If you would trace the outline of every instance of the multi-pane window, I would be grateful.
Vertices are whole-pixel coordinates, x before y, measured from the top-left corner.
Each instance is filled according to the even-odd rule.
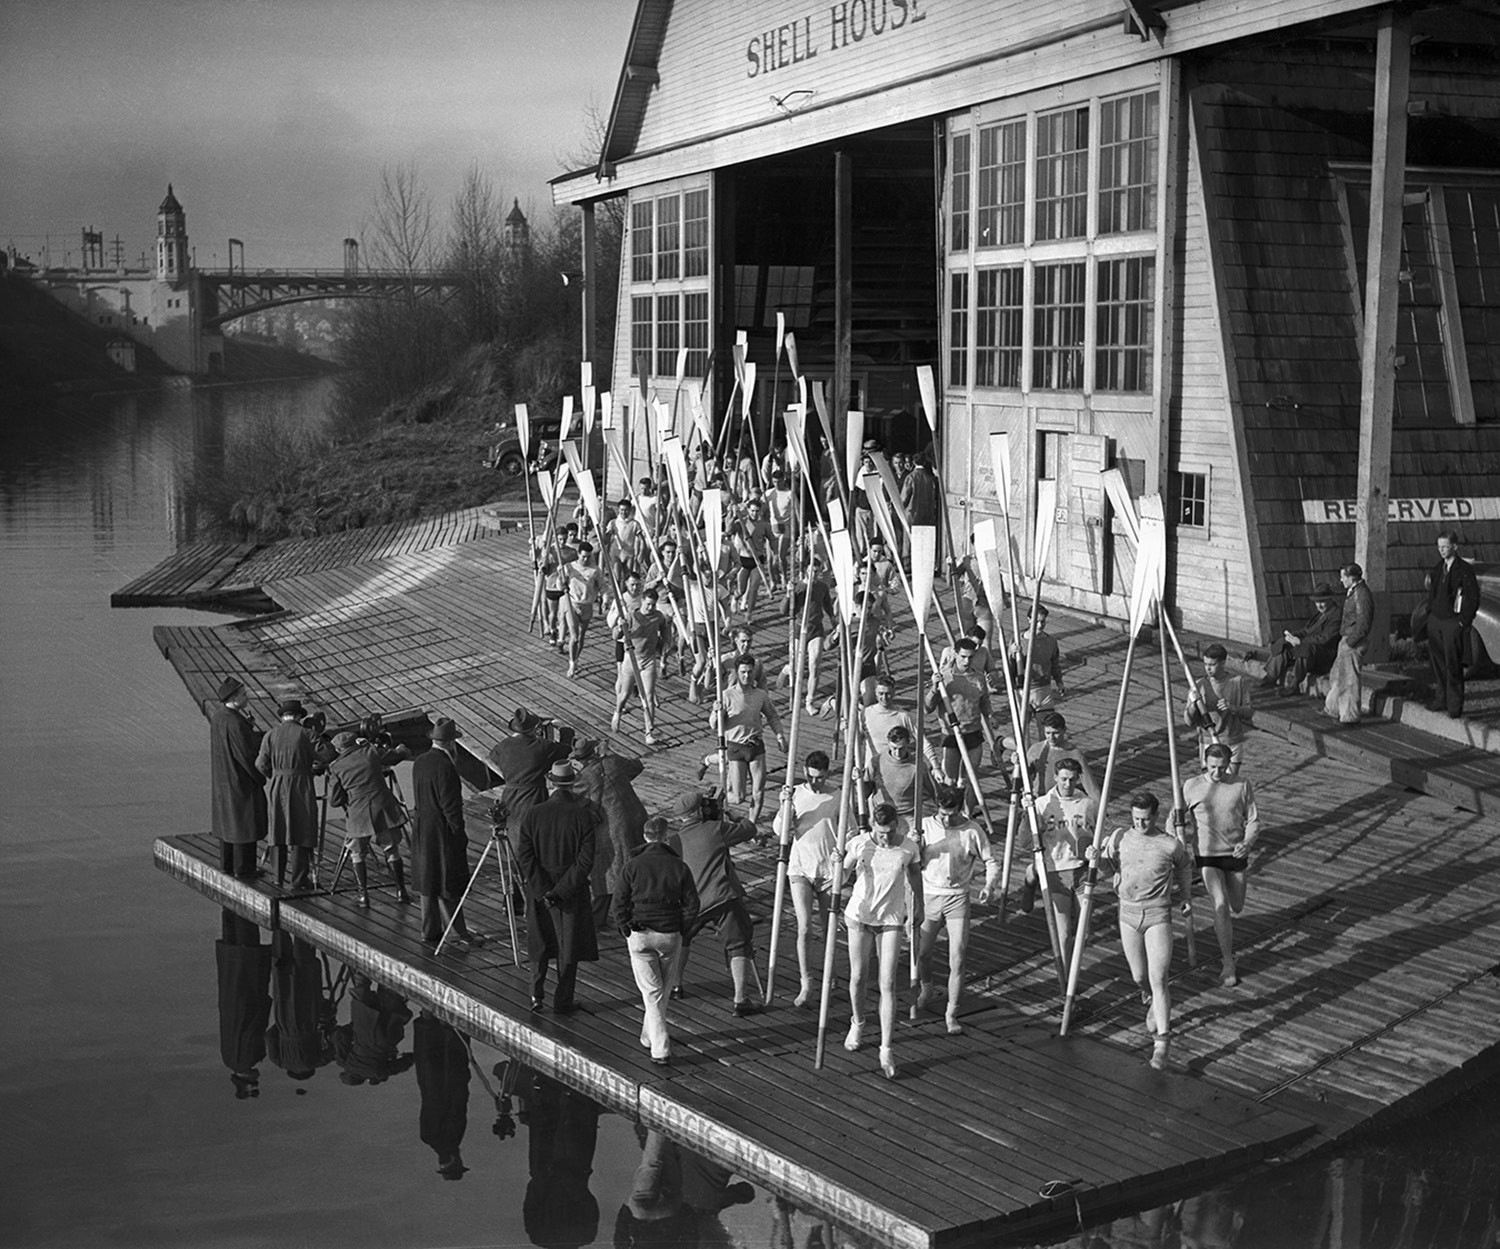
[[[1149,395],[1154,383],[1158,206],[1162,154],[1160,90],[1153,87],[1115,96],[1100,96],[1059,107],[1056,96],[1005,103],[1016,115],[993,121],[981,115],[968,130],[961,118],[950,124],[950,146],[956,154],[966,133],[974,135],[973,176],[955,154],[949,165],[949,239],[967,239],[969,252],[950,247],[948,257],[949,384],[1028,391],[1078,391]],[[961,342],[960,329],[972,331],[972,343]],[[965,345],[975,354],[957,359]]]
[[[1098,261],[1096,278],[1095,391],[1150,392],[1152,379],[1155,267],[1155,257],[1130,257]]]
[[[645,371],[669,380],[675,377],[679,349],[686,348],[687,375],[701,378],[706,371],[709,352],[710,191],[702,187],[661,193],[632,202],[630,210],[630,292],[632,373]]]
[[[969,249],[971,158],[971,136],[967,131],[953,135],[951,145],[950,172],[951,203],[950,220],[951,224],[950,247],[953,252],[963,252]]]
[[[765,270],[765,289],[763,325],[774,326],[776,322],[776,312],[781,311],[789,328],[805,328],[811,321],[815,267],[811,266],[791,265],[768,265]]]
[[[681,267],[680,243],[681,239],[680,221],[681,203],[677,195],[663,197],[656,201],[656,240],[657,280],[674,280],[679,276]]]
[[[656,298],[656,358],[655,371],[658,376],[671,377],[675,376],[678,349],[681,339],[680,312],[680,294],[660,294]]]
[[[649,295],[631,298],[631,375],[649,375],[651,371],[654,334],[654,299]]]
[[[1037,116],[1035,157],[1036,211],[1035,238],[1040,241],[1083,237],[1087,232],[1088,186],[1089,109],[1085,106]]]
[[[633,282],[651,282],[654,278],[654,201],[644,200],[633,204],[631,210],[631,249],[632,263],[631,276]]]
[[[1019,388],[1021,384],[1024,314],[1024,267],[979,270],[977,274],[975,384],[982,386],[1004,388]]]
[[[1208,515],[1208,473],[1177,471],[1173,473],[1174,514],[1172,518],[1178,526],[1198,528],[1206,528]]]
[[[1086,266],[1082,261],[1035,266],[1034,273],[1032,374],[1031,386],[1040,390],[1073,390],[1082,389],[1086,316]]]
[[[683,296],[682,325],[683,343],[687,348],[687,375],[691,377],[704,377],[707,372],[709,348],[709,296],[707,291],[685,292]]]
[[[977,245],[983,247],[1009,246],[1024,242],[1026,191],[1026,120],[1020,119],[980,128],[979,134],[979,153],[977,209]]]
[[[949,386],[962,386],[967,384],[969,304],[968,288],[970,275],[966,271],[950,273],[949,330],[949,359],[948,382]]]
[[[1156,225],[1159,98],[1153,90],[1102,102],[1100,106],[1098,233],[1104,235],[1148,229]]]
[[[684,196],[683,229],[683,277],[688,278],[703,277],[708,274],[709,242],[709,192],[705,189],[686,192]]]

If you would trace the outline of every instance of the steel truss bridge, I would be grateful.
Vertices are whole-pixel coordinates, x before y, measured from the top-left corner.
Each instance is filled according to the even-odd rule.
[[[350,269],[262,270],[251,272],[240,268],[193,271],[212,305],[205,309],[204,329],[213,330],[233,320],[279,306],[302,302],[336,299],[409,297],[447,299],[465,280],[453,272],[411,272],[403,270]]]

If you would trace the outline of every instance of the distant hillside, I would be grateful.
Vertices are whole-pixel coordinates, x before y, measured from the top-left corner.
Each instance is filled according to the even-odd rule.
[[[0,277],[0,395],[22,395],[59,389],[102,390],[155,387],[174,372],[147,348],[136,344],[136,372],[132,374],[109,361],[106,346],[120,331],[95,325],[67,309],[22,278]],[[225,336],[224,371],[217,381],[248,382],[321,375],[335,369],[329,362],[276,343]]]
[[[0,279],[0,393],[31,393],[49,390],[64,382],[105,389],[155,385],[172,372],[152,352],[137,345],[137,372],[133,375],[113,364],[106,355],[107,342],[119,336],[119,331],[92,325],[22,279],[6,276]]]

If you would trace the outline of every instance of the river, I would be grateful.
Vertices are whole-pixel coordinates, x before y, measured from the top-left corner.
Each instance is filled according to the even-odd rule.
[[[4,855],[0,897],[5,1045],[0,1046],[0,1243],[13,1246],[418,1246],[562,1244],[728,1244],[813,1249],[830,1239],[821,1225],[638,1132],[634,1125],[522,1072],[507,1119],[495,1053],[412,1018],[395,1052],[439,1054],[422,1080],[399,1058],[381,1082],[349,1083],[350,1065],[337,1059],[302,1081],[263,1061],[255,1096],[239,1096],[221,1059],[216,954],[221,916],[207,901],[152,868],[154,837],[207,825],[207,732],[178,678],[152,644],[152,625],[218,620],[177,610],[110,610],[109,595],[196,534],[183,494],[184,475],[272,425],[317,426],[331,385],[324,380],[276,386],[203,388],[91,399],[0,414],[0,623],[9,743],[0,766]],[[1500,1174],[1500,1086],[1493,1081],[1476,1095],[1343,1155],[1277,1170],[1055,1243],[1082,1246],[1494,1247]],[[677,1176],[672,1218],[632,1197],[646,1177]],[[461,1150],[460,1183],[438,1173],[443,1151]],[[347,1025],[354,1009],[346,991],[338,1019]]]

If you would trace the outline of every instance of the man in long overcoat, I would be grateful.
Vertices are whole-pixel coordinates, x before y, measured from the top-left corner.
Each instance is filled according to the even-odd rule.
[[[500,741],[490,752],[490,761],[499,772],[504,782],[502,801],[506,808],[510,828],[518,828],[522,818],[530,808],[548,797],[547,772],[554,763],[568,759],[569,749],[544,737],[545,722],[524,707],[517,709],[509,722],[510,735]]]
[[[465,943],[478,943],[478,937],[471,934],[457,906],[468,880],[467,843],[461,781],[454,758],[461,733],[451,719],[440,716],[429,733],[433,747],[414,760],[412,777],[415,814],[413,834],[412,883],[422,902],[422,942],[436,946],[451,918],[453,938]]]
[[[595,859],[590,880],[596,931],[607,925],[611,902],[622,871],[636,850],[644,844],[643,830],[648,811],[630,783],[643,772],[643,762],[639,759],[602,750],[597,739],[580,739],[573,749],[572,763],[578,770],[579,785],[584,795],[602,808],[606,819],[597,836]]]
[[[315,948],[309,943],[282,930],[272,932],[272,988],[273,1018],[265,1032],[265,1049],[270,1060],[295,1080],[305,1080],[334,1059],[332,1029],[334,1025],[334,1010],[324,993],[323,966]]]
[[[574,997],[578,963],[598,959],[597,937],[590,897],[590,877],[595,857],[598,828],[605,819],[603,810],[578,791],[576,774],[568,762],[554,764],[547,778],[555,793],[549,799],[532,807],[521,820],[516,856],[526,882],[528,898],[528,945],[532,968],[532,1010],[542,1009],[549,960],[557,960],[558,977],[553,999],[554,1011],[566,1014],[577,1008]]]
[[[256,760],[256,769],[270,780],[268,800],[268,834],[276,855],[276,882],[279,888],[285,879],[289,846],[291,857],[291,889],[310,889],[312,852],[317,843],[318,809],[313,781],[314,741],[304,726],[305,710],[298,699],[283,700],[278,709],[279,722],[262,739]]]
[[[255,875],[255,845],[267,836],[267,810],[263,776],[255,765],[261,738],[248,713],[244,684],[229,676],[217,687],[214,705],[209,711],[212,794],[212,832],[221,842],[221,869],[239,879],[250,879]]]

